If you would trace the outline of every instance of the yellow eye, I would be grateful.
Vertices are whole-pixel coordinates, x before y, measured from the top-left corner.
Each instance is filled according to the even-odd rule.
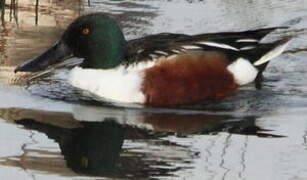
[[[90,29],[89,28],[86,28],[82,29],[82,34],[87,35],[91,34],[90,33]]]

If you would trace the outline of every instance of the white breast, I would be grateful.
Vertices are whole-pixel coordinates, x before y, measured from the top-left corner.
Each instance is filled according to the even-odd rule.
[[[131,103],[145,103],[145,97],[141,90],[142,82],[142,73],[145,67],[149,67],[153,65],[150,63],[139,63],[138,65],[128,68],[121,66],[114,69],[104,70],[89,69],[85,69],[78,67],[73,68],[69,75],[69,83],[76,87],[94,94],[98,96],[114,102]]]
[[[233,75],[235,80],[238,85],[244,85],[254,81],[258,73],[258,70],[247,60],[243,58],[238,58],[238,59],[227,67],[228,71],[230,71]]]

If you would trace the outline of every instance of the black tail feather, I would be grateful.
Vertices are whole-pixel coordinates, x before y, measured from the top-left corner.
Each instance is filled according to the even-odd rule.
[[[251,30],[240,32],[222,32],[216,33],[202,34],[194,36],[195,39],[205,39],[207,40],[214,39],[215,41],[219,39],[241,39],[239,38],[245,39],[250,38],[248,39],[253,39],[260,40],[265,37],[269,33],[278,29],[286,29],[289,27],[272,27],[270,28],[266,28],[255,30]]]
[[[271,43],[269,43],[257,44],[259,45],[255,48],[247,50],[243,50],[241,51],[243,55],[253,63],[258,60],[262,57],[269,52],[282,45],[285,44],[293,38],[291,37],[286,37],[282,39]],[[266,67],[265,63],[255,67],[259,68],[257,69],[262,69]]]

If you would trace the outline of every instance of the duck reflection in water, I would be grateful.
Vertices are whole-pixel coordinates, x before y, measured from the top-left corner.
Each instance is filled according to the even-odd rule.
[[[192,152],[188,146],[183,146],[168,140],[167,137],[176,135],[182,137],[188,136],[194,134],[200,134],[204,135],[213,134],[220,132],[224,132],[262,137],[284,137],[282,136],[270,134],[260,127],[256,125],[256,117],[251,116],[247,117],[239,118],[228,115],[206,114],[184,114],[148,111],[142,110],[135,110],[108,108],[90,108],[83,106],[74,109],[74,114],[67,113],[53,112],[13,108],[0,110],[1,118],[9,120],[4,115],[14,116],[14,122],[23,125],[26,129],[35,130],[43,133],[57,142],[66,161],[67,166],[77,173],[95,176],[120,177],[131,178],[145,178],[157,176],[169,176],[183,169],[189,167],[191,159],[197,157],[197,152]],[[136,143],[132,146],[123,145],[126,140]],[[176,163],[186,164],[185,167],[175,167]],[[173,158],[169,157],[170,153],[178,155]],[[142,144],[139,148],[134,145],[138,143]],[[184,158],[183,152],[190,155]],[[89,118],[82,121],[80,119],[85,117]],[[151,145],[155,146],[155,149],[150,149]],[[118,116],[112,118],[113,114]],[[70,127],[66,126],[69,124],[73,125]]]
[[[116,166],[124,139],[125,128],[120,125],[111,119],[103,122],[88,122],[82,123],[83,127],[72,129],[66,129],[50,125],[37,122],[31,119],[24,119],[16,122],[19,124],[23,124],[26,128],[37,130],[46,134],[49,138],[53,139],[59,144],[61,151],[65,158],[68,167],[69,167],[78,173],[94,175],[105,175],[109,173],[116,173]]]

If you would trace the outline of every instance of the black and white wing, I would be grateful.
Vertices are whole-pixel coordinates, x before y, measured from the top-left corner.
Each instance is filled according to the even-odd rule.
[[[226,54],[231,62],[240,57],[248,58],[253,63],[258,60],[262,56],[268,52],[276,47],[281,42],[277,42],[265,44],[260,43],[261,39],[274,30],[285,27],[273,27],[275,28],[270,28],[255,30],[240,32],[230,32],[214,33],[194,35],[174,34],[168,33],[164,33],[153,35],[148,36],[138,39],[130,40],[128,44],[126,56],[128,63],[130,63],[155,59],[161,56],[168,56],[181,53],[192,50],[211,51],[219,51]]]

